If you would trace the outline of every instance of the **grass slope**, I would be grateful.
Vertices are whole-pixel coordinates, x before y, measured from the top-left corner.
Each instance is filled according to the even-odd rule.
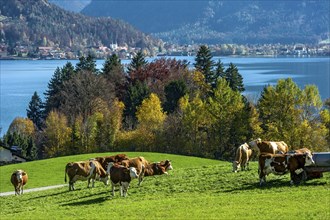
[[[53,219],[95,219],[120,218],[124,215],[128,219],[268,219],[330,219],[330,196],[329,192],[330,181],[328,172],[322,179],[309,181],[303,185],[296,187],[291,187],[289,183],[289,175],[281,176],[268,175],[267,186],[260,188],[258,183],[257,162],[252,162],[250,171],[235,173],[231,173],[231,164],[227,162],[191,157],[166,154],[148,153],[135,153],[127,153],[131,157],[141,155],[151,161],[157,161],[165,159],[172,159],[174,170],[170,171],[170,175],[147,177],[140,187],[137,186],[137,179],[132,181],[127,198],[120,198],[118,190],[113,198],[110,193],[110,187],[97,182],[95,188],[86,188],[87,182],[78,183],[75,191],[69,192],[67,187],[44,191],[29,193],[19,196],[0,197],[1,211],[0,210],[1,219],[25,218],[30,219],[43,219],[47,217]],[[31,188],[50,185],[63,184],[64,180],[64,167],[67,162],[85,160],[96,156],[96,154],[90,154],[65,157],[0,167],[0,186],[1,192],[13,190],[9,180],[11,172],[19,167],[28,171],[30,179],[26,188]]]

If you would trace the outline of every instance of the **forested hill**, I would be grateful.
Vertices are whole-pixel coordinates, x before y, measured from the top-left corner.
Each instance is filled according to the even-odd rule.
[[[303,0],[286,1],[282,0],[276,1],[254,1],[250,0],[240,1],[186,1],[182,0],[162,1],[143,1],[139,0],[125,1],[113,1],[94,0],[82,10],[83,14],[94,16],[109,16],[125,20],[143,31],[150,33],[167,41],[186,43],[273,43],[317,43],[319,40],[327,38],[329,30],[329,17],[330,5],[328,0],[309,1]]]
[[[77,48],[81,47],[107,45],[115,42],[119,44],[126,44],[131,47],[150,48],[157,45],[161,42],[143,33],[127,23],[110,18],[95,18],[67,11],[57,6],[50,3],[46,0],[7,0],[1,1],[0,10],[0,23],[1,27],[0,40],[12,45],[18,42],[30,45],[51,46],[56,45],[62,48],[69,47],[73,47]]]

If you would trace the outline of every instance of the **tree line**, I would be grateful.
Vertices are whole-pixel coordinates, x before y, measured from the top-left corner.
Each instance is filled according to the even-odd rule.
[[[27,118],[15,118],[1,141],[4,146],[18,145],[23,149],[23,155],[31,159],[37,159],[84,153],[118,151],[149,151],[188,155],[228,160],[233,158],[236,148],[243,143],[259,137],[266,140],[284,140],[292,149],[306,147],[314,151],[329,151],[330,141],[330,102],[328,98],[323,104],[316,85],[307,85],[301,90],[290,78],[278,80],[277,84],[265,86],[258,100],[251,100],[242,94],[245,90],[242,76],[236,66],[231,62],[226,69],[220,60],[214,61],[208,46],[201,46],[195,58],[194,68],[189,68],[189,62],[168,58],[160,58],[148,63],[142,52],[136,53],[127,68],[123,66],[116,54],[105,59],[102,69],[97,69],[95,60],[92,56],[81,57],[74,67],[69,61],[62,67],[57,68],[48,84],[44,103],[35,91],[27,109]]]

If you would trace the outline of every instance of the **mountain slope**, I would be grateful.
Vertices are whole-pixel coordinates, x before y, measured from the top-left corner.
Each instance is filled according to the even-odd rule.
[[[89,46],[108,45],[114,42],[121,44],[126,44],[131,47],[150,48],[157,45],[161,42],[156,40],[136,29],[132,26],[122,21],[109,18],[94,18],[66,11],[44,0],[11,0],[9,1],[3,1],[0,7],[0,19],[2,30],[0,35],[1,41],[5,41],[10,45],[14,44],[18,42],[30,45],[32,44],[39,45],[56,45],[65,48],[66,46],[79,48]]]
[[[83,9],[82,13],[93,16],[109,16],[127,21],[140,29],[164,40],[168,41],[184,43],[189,43],[194,42],[205,43],[294,43],[298,42],[309,43],[317,42],[322,39],[325,39],[329,33],[329,15],[330,5],[327,0],[311,1],[304,0],[300,1],[255,1],[251,0],[239,1],[186,1],[182,0],[162,1],[143,1],[139,0],[123,1],[115,1],[93,0]]]
[[[67,11],[79,12],[87,5],[92,1],[90,0],[48,0],[49,2],[54,4],[64,9],[69,10]]]

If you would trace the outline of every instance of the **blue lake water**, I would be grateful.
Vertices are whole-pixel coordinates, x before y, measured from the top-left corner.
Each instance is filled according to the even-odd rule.
[[[235,64],[243,77],[246,90],[245,94],[252,99],[257,99],[265,85],[274,85],[279,79],[291,77],[301,88],[308,84],[315,84],[319,89],[320,95],[323,100],[330,97],[329,87],[330,87],[330,57],[316,58],[250,58],[228,57],[219,57],[227,69],[229,63]],[[67,61],[65,60],[0,60],[0,126],[1,130],[0,137],[4,134],[15,117],[26,117],[26,110],[35,90],[43,100],[48,83],[57,67],[63,67]],[[191,65],[194,63],[194,57],[175,57],[178,59],[185,59],[189,61]],[[105,60],[97,60],[97,68],[101,69]],[[79,61],[76,60],[69,61],[74,65]],[[122,63],[129,63],[129,60],[122,60]],[[216,57],[213,59],[217,60],[220,59]]]

